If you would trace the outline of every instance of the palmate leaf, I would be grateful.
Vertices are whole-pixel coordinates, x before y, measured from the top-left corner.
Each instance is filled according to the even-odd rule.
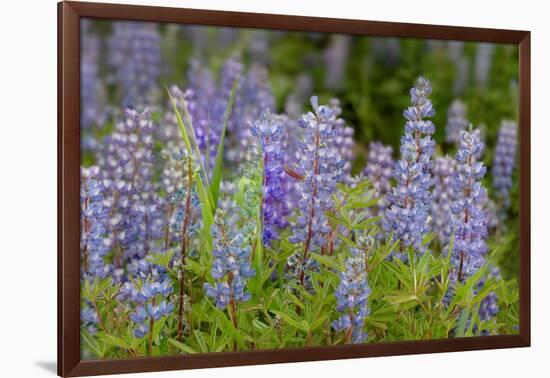
[[[238,88],[238,84],[239,78],[237,78],[234,83],[226,110],[225,111],[224,116],[223,127],[221,133],[216,156],[215,161],[214,167],[212,173],[212,181],[210,186],[210,190],[211,194],[214,204],[218,202],[220,184],[221,184],[223,164],[224,145],[227,126],[232,110],[235,99],[236,93]]]
[[[171,344],[175,347],[186,353],[193,354],[195,354],[199,352],[190,346],[174,339],[169,338],[168,341]]]

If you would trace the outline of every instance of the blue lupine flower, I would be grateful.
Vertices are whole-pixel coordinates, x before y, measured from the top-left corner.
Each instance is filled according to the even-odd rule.
[[[142,338],[150,331],[149,324],[150,321],[158,321],[161,317],[170,315],[174,309],[174,304],[164,300],[173,293],[173,287],[169,277],[161,278],[157,277],[154,281],[150,276],[146,280],[138,283],[126,282],[123,284],[117,297],[118,301],[126,301],[135,305],[135,309],[130,315],[130,320],[135,324],[134,333],[135,337]]]
[[[333,111],[330,107],[318,104],[318,100],[315,96],[310,99],[314,111],[306,114],[300,119],[298,124],[303,130],[303,138],[300,144],[300,153],[298,165],[295,172],[297,176],[304,177],[296,185],[299,215],[293,228],[291,236],[288,240],[292,243],[303,243],[302,266],[307,266],[307,261],[311,252],[318,252],[326,241],[326,235],[331,229],[325,212],[333,207],[332,196],[335,192],[337,183],[343,181],[345,161],[341,158],[336,149],[332,147],[335,134],[335,124],[336,118]],[[298,278],[302,286],[305,278],[305,272],[301,271]]]
[[[486,167],[479,160],[483,152],[484,146],[481,140],[480,131],[476,129],[472,131],[462,131],[461,136],[461,141],[456,157],[457,165],[453,180],[454,199],[451,205],[451,210],[453,214],[454,246],[451,257],[453,268],[453,279],[462,282],[465,278],[475,273],[483,264],[485,260],[486,247],[485,240],[487,233],[486,215],[483,208],[486,198],[486,192],[480,181],[486,173]]]
[[[486,88],[489,81],[493,57],[495,49],[495,44],[491,43],[478,43],[476,52],[475,61],[475,80],[477,85],[482,88]]]
[[[332,141],[332,145],[336,152],[345,162],[343,169],[345,176],[345,181],[349,182],[351,178],[351,170],[352,166],[351,163],[354,158],[355,143],[353,137],[354,133],[354,129],[346,125],[345,121],[340,116],[342,112],[340,103],[338,99],[334,98],[328,102],[333,113],[334,135]]]
[[[328,46],[325,50],[323,56],[327,70],[325,77],[325,87],[332,90],[340,90],[344,85],[344,78],[346,71],[346,67],[351,46],[351,37],[343,34],[336,34],[331,36],[331,40]]]
[[[391,185],[390,181],[392,176],[392,171],[395,164],[394,160],[392,158],[393,149],[391,146],[387,146],[379,142],[370,142],[368,148],[367,163],[364,170],[364,175],[372,184],[375,190],[375,195],[379,197],[378,208],[381,209],[385,208],[386,195],[391,191]]]
[[[80,191],[81,213],[81,252],[83,260],[83,278],[89,278],[98,277],[103,278],[109,275],[113,268],[103,260],[110,250],[108,242],[108,208],[104,205],[106,191],[102,181],[99,179],[100,173],[98,166],[92,166],[91,168],[81,168],[81,186]]]
[[[149,324],[147,323],[138,323],[137,326],[134,331],[134,336],[138,338],[142,338],[146,336],[149,332]]]
[[[113,25],[113,33],[109,40],[109,55],[108,64],[115,71],[112,79],[120,90],[122,105],[135,107],[141,105],[147,105],[151,103],[155,90],[158,90],[158,79],[160,75],[161,62],[160,39],[158,24],[132,21],[115,21]]]
[[[432,225],[434,231],[438,237],[440,243],[443,247],[448,244],[452,234],[453,220],[453,214],[451,210],[451,205],[454,198],[453,181],[453,177],[455,173],[456,161],[448,156],[436,158],[432,173],[434,177],[434,181],[432,211]]]
[[[492,172],[493,180],[493,187],[494,187],[501,205],[505,208],[510,207],[510,190],[512,186],[512,175],[515,164],[517,141],[517,126],[516,122],[503,120],[501,124],[494,156]]]
[[[447,112],[447,122],[445,130],[446,136],[446,141],[449,143],[454,143],[458,144],[460,141],[460,134],[462,130],[466,130],[469,124],[466,118],[466,108],[463,102],[457,99],[453,101]]]
[[[98,164],[101,168],[102,177],[106,187],[111,215],[109,219],[109,228],[111,239],[111,243],[115,251],[114,262],[116,268],[122,268],[125,264],[134,259],[142,259],[150,252],[154,251],[156,247],[155,241],[163,237],[165,225],[164,217],[166,204],[159,196],[158,183],[154,183],[153,176],[155,169],[154,145],[153,136],[157,126],[152,122],[148,109],[141,112],[133,109],[126,109],[124,118],[117,123],[115,131],[105,139],[100,152],[97,157]]]
[[[97,326],[99,322],[99,318],[97,312],[92,308],[88,305],[84,306],[86,307],[81,308],[80,315],[80,321],[82,326],[85,327],[88,332],[93,335],[97,332]]]
[[[250,130],[252,135],[258,139],[261,150],[263,163],[263,183],[262,187],[263,193],[262,197],[263,201],[262,206],[263,228],[263,241],[266,246],[273,240],[278,240],[278,234],[277,226],[283,222],[284,214],[281,210],[281,206],[284,206],[283,200],[285,194],[283,184],[284,174],[283,170],[285,155],[282,149],[283,125],[281,119],[267,110],[262,113],[259,119],[254,122]]]
[[[93,127],[102,127],[105,120],[106,110],[106,93],[103,81],[99,78],[99,73],[100,53],[102,48],[100,39],[91,31],[89,19],[81,19],[81,42],[82,46],[81,51],[80,69],[81,85],[80,89],[81,99],[81,127],[83,131],[82,148],[85,150],[92,150],[97,148],[97,140],[91,133],[85,132]]]
[[[204,287],[207,295],[215,300],[218,308],[223,309],[233,300],[235,302],[244,302],[249,300],[250,294],[245,292],[246,279],[255,276],[255,271],[250,266],[249,258],[250,254],[250,245],[246,245],[244,236],[240,233],[235,233],[225,219],[225,213],[221,210],[217,208],[211,230],[213,242],[213,253],[214,259],[211,270],[211,274],[216,281],[215,286],[205,282]]]
[[[433,116],[435,112],[430,101],[427,96],[431,93],[431,87],[428,81],[422,77],[417,80],[416,86],[411,89],[411,100],[413,105],[405,110],[404,115],[407,121],[405,127],[405,134],[401,140],[401,159],[395,164],[394,175],[398,185],[387,196],[388,207],[385,212],[383,226],[388,235],[392,234],[394,239],[401,241],[401,249],[412,246],[417,252],[423,252],[422,239],[429,230],[429,216],[431,209],[430,187],[432,186],[432,180],[430,172],[433,164],[431,158],[436,143],[430,138],[435,130],[434,124],[425,118]]]
[[[335,292],[335,296],[337,300],[337,310],[342,314],[337,320],[333,321],[332,326],[336,331],[342,331],[346,332],[347,342],[360,343],[365,341],[368,335],[363,331],[364,321],[369,312],[367,301],[371,290],[367,281],[366,265],[365,256],[361,254],[359,250],[353,250],[353,256],[347,259],[345,271],[340,273],[340,283]]]

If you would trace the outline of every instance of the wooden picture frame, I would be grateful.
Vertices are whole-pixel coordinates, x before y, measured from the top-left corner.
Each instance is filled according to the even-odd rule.
[[[60,2],[58,6],[58,326],[58,375],[63,376],[77,376],[215,367],[384,356],[519,347],[529,347],[530,341],[530,114],[530,32],[506,30],[323,18],[142,6],[73,2]],[[507,43],[519,45],[519,115],[520,133],[519,138],[520,209],[520,319],[519,334],[418,341],[274,350],[261,350],[250,352],[234,352],[111,360],[82,361],[80,357],[79,319],[80,315],[79,239],[80,215],[79,195],[80,178],[80,68],[80,21],[81,17],[149,21],[221,26],[343,33],[366,35]]]

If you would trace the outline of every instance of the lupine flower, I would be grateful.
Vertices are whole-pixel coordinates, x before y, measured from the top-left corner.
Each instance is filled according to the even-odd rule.
[[[484,149],[479,130],[462,131],[459,149],[456,155],[457,166],[453,181],[454,199],[451,205],[451,210],[453,214],[454,244],[451,259],[453,267],[453,278],[461,282],[467,277],[475,273],[483,264],[485,260],[486,247],[485,240],[487,234],[486,215],[483,209],[483,205],[486,200],[486,192],[480,181],[486,173],[486,169],[483,163],[479,161]]]
[[[456,71],[453,84],[453,92],[456,96],[463,94],[465,89],[468,84],[469,74],[469,67],[470,63],[468,57],[464,53],[464,47],[465,43],[462,41],[448,41],[448,45],[447,54],[449,59],[455,66]]]
[[[161,61],[160,44],[160,36],[157,24],[131,21],[118,21],[113,23],[113,33],[109,40],[109,65],[114,71],[113,81],[121,91],[122,106],[136,106],[150,104],[151,98],[158,85],[157,81],[160,74]]]
[[[326,242],[326,235],[331,229],[325,212],[333,207],[332,195],[335,191],[337,183],[343,181],[345,161],[341,159],[337,151],[331,146],[335,137],[335,116],[333,111],[330,107],[318,104],[318,100],[315,96],[310,99],[314,112],[309,112],[299,120],[299,125],[303,130],[303,139],[301,143],[300,159],[295,173],[297,177],[304,177],[297,185],[298,205],[299,214],[289,239],[290,243],[303,243],[302,266],[306,266],[311,252],[318,252]],[[306,273],[302,270],[297,278],[303,286]]]
[[[440,243],[443,247],[448,244],[452,234],[453,218],[453,214],[451,210],[451,205],[454,198],[453,181],[453,177],[455,173],[456,161],[448,156],[436,158],[433,170],[434,181],[432,211],[432,225],[434,231],[438,237]]]
[[[340,283],[335,292],[335,296],[337,300],[337,310],[342,314],[337,320],[333,321],[332,326],[336,331],[345,331],[347,342],[360,343],[366,341],[367,335],[364,331],[364,321],[369,312],[367,304],[367,300],[371,290],[367,281],[366,264],[366,260],[365,256],[361,254],[359,250],[353,250],[353,256],[347,259],[345,271],[340,273]]]
[[[517,126],[516,122],[510,121],[502,121],[500,129],[498,134],[498,138],[494,156],[492,173],[493,177],[493,187],[494,187],[501,205],[505,208],[510,207],[510,190],[512,186],[512,175],[515,164],[517,141]]]
[[[457,99],[453,101],[447,112],[447,122],[445,131],[446,135],[446,141],[449,143],[458,144],[460,141],[460,135],[461,131],[466,129],[469,123],[466,118],[466,108],[463,102]]]
[[[329,45],[324,52],[323,56],[327,70],[325,77],[325,87],[326,87],[332,90],[338,90],[342,88],[344,84],[344,77],[350,49],[351,40],[350,36],[339,34],[331,36],[331,40]]]
[[[168,277],[161,281],[152,281],[150,278],[144,281],[132,282],[127,282],[122,285],[120,292],[117,298],[120,301],[127,301],[135,306],[134,310],[130,315],[130,320],[135,324],[134,333],[134,337],[142,338],[151,331],[150,324],[164,316],[168,316],[174,309],[174,305],[164,299],[173,294],[173,288]]]
[[[267,72],[261,65],[254,64],[239,81],[239,87],[231,114],[231,118],[228,127],[230,133],[228,143],[227,159],[232,162],[241,162],[245,159],[249,146],[253,143],[253,139],[248,129],[256,120],[260,118],[262,113],[267,110],[274,112],[275,108],[274,98],[269,85]],[[227,90],[230,94],[233,83],[232,81],[230,86],[228,86]],[[230,74],[226,80],[229,84],[230,79],[235,79]],[[224,107],[227,103],[223,103]]]
[[[244,237],[242,233],[236,233],[231,229],[231,225],[227,224],[225,220],[225,214],[222,210],[217,209],[211,230],[211,234],[213,239],[213,250],[214,260],[211,271],[212,276],[215,280],[215,286],[205,282],[204,287],[207,295],[215,300],[216,306],[220,309],[224,309],[232,302],[247,302],[250,298],[250,294],[245,292],[245,288],[247,279],[254,276],[255,272],[250,266],[249,260],[250,250],[250,245],[244,245]]]
[[[253,124],[250,130],[251,134],[257,138],[261,149],[263,164],[263,182],[262,187],[263,193],[262,197],[263,201],[262,206],[263,228],[263,241],[266,246],[274,239],[278,239],[278,234],[277,225],[284,221],[280,209],[283,204],[284,190],[282,183],[284,173],[283,169],[285,156],[281,145],[283,134],[283,125],[280,119],[266,110]]]
[[[498,298],[495,292],[491,292],[481,301],[480,306],[478,313],[479,313],[480,320],[485,321],[489,320],[495,317],[499,313]],[[493,267],[490,272],[489,277],[494,278],[500,278],[500,271],[497,267]],[[482,289],[486,281],[482,280],[477,284],[478,291]]]
[[[111,214],[109,227],[111,239],[111,243],[115,249],[114,263],[117,268],[121,268],[127,262],[133,259],[141,259],[154,248],[154,241],[163,237],[164,233],[164,214],[163,203],[158,194],[158,188],[152,179],[155,165],[155,158],[153,152],[153,138],[155,127],[150,118],[150,113],[146,110],[142,112],[131,109],[126,109],[124,119],[117,123],[115,132],[106,138],[102,145],[103,150],[98,155],[98,161],[109,196],[109,205]]]
[[[482,88],[486,87],[488,83],[491,70],[492,62],[493,57],[495,48],[495,44],[491,43],[478,43],[476,52],[475,61],[475,79],[478,86]]]
[[[367,163],[364,170],[364,174],[374,187],[376,196],[379,197],[378,207],[381,209],[385,208],[385,198],[387,193],[391,191],[391,185],[390,180],[392,176],[392,171],[395,164],[392,158],[393,149],[391,146],[387,146],[379,142],[370,142],[368,148]]]
[[[400,41],[398,38],[378,37],[372,37],[372,47],[373,53],[376,59],[380,61],[381,64],[388,67],[395,67],[399,62],[401,56],[401,52]]]
[[[344,120],[340,116],[342,112],[340,103],[338,99],[330,99],[330,106],[333,113],[334,132],[333,145],[339,155],[345,162],[344,168],[343,168],[346,180],[349,181],[351,174],[351,162],[354,158],[354,151],[355,143],[353,137],[354,133],[354,129],[346,125]]]
[[[401,241],[401,249],[412,246],[416,251],[422,252],[423,248],[421,244],[423,237],[429,230],[429,214],[431,210],[431,203],[430,188],[433,184],[430,172],[433,164],[431,158],[436,143],[430,138],[435,130],[434,124],[425,118],[433,116],[435,112],[430,101],[427,96],[431,93],[431,87],[428,81],[420,77],[411,92],[412,106],[405,110],[404,115],[407,121],[405,127],[405,134],[401,141],[401,159],[395,164],[394,175],[398,185],[387,196],[388,207],[383,220],[383,226],[388,235],[393,233],[393,239]]]
[[[106,104],[106,95],[103,82],[99,76],[100,51],[102,47],[100,39],[90,31],[90,20],[86,19],[81,19],[81,42],[82,46],[81,51],[80,69],[81,85],[81,126],[83,130],[89,129],[93,126],[102,127],[105,118]],[[85,149],[95,149],[97,142],[92,135],[86,134],[81,145]]]
[[[198,240],[197,236],[201,226],[200,221],[199,210],[200,202],[196,190],[195,181],[196,169],[193,160],[184,148],[178,152],[172,153],[171,158],[170,170],[175,171],[173,176],[178,177],[174,183],[167,192],[170,196],[170,203],[169,208],[174,216],[170,224],[172,238],[168,229],[166,230],[165,241],[165,245],[167,250],[171,240],[175,241],[175,252],[173,260],[173,268],[177,275],[178,283],[180,288],[178,298],[178,338],[181,339],[186,325],[184,318],[185,307],[189,302],[189,298],[185,291],[185,273],[187,260],[193,253],[197,244]]]
[[[87,307],[82,308],[80,312],[80,321],[82,326],[86,328],[89,333],[93,335],[97,332],[97,326],[99,322],[99,318],[96,311],[89,306],[85,306]]]
[[[81,168],[81,183],[80,192],[81,214],[81,251],[83,262],[83,277],[88,278],[98,277],[103,278],[107,276],[110,272],[112,267],[103,260],[110,249],[108,243],[108,208],[104,205],[105,188],[102,182],[99,178],[99,169],[96,165],[89,168]]]

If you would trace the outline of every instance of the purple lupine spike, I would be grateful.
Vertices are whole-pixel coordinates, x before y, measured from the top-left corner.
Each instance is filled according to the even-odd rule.
[[[255,271],[251,268],[249,260],[250,250],[250,245],[245,245],[243,234],[233,231],[232,226],[227,223],[225,218],[225,214],[221,209],[217,209],[214,218],[214,222],[211,229],[211,233],[213,240],[213,250],[214,260],[212,265],[211,274],[215,281],[215,286],[208,283],[204,284],[206,295],[214,299],[218,308],[222,310],[233,303],[240,302],[247,302],[250,298],[250,293],[246,293],[246,281],[255,275]]]
[[[368,148],[367,163],[363,172],[366,177],[372,184],[375,190],[375,195],[379,198],[378,207],[380,210],[386,207],[385,197],[391,190],[391,185],[390,181],[395,163],[392,157],[393,149],[391,146],[387,146],[379,142],[370,142]]]
[[[105,205],[105,188],[99,174],[99,169],[96,165],[88,168],[81,168],[80,200],[81,208],[81,244],[80,246],[82,258],[82,278],[87,279],[92,279],[96,277],[104,278],[110,274],[112,270],[112,266],[106,263],[104,259],[107,254],[110,250],[108,242],[108,209]]]
[[[431,202],[430,189],[432,185],[431,171],[433,163],[431,157],[434,151],[435,143],[431,137],[435,130],[434,124],[425,118],[433,116],[435,112],[430,101],[427,96],[431,93],[431,86],[427,80],[420,77],[411,92],[411,100],[413,105],[405,110],[404,115],[407,121],[405,127],[405,134],[401,140],[401,159],[395,164],[394,175],[398,185],[387,195],[388,207],[385,212],[385,216],[382,223],[385,230],[388,235],[392,234],[394,239],[401,242],[401,250],[412,246],[417,252],[423,252],[422,240],[424,235],[430,230],[429,221],[429,216],[431,209]]]
[[[157,81],[160,75],[161,58],[160,45],[161,39],[157,23],[150,23],[130,21],[115,21],[113,25],[113,32],[109,40],[109,53],[108,64],[115,71],[112,79],[120,90],[121,101],[123,106],[135,107],[150,104],[155,91],[159,89]]]
[[[338,99],[334,98],[330,100],[329,104],[333,112],[334,118],[334,126],[335,134],[333,140],[333,146],[341,157],[346,162],[343,169],[347,183],[351,177],[351,162],[354,158],[355,143],[353,137],[354,133],[354,129],[346,125],[345,121],[339,116],[343,113]]]
[[[279,211],[284,204],[285,188],[283,184],[284,174],[283,170],[285,157],[284,151],[282,150],[283,124],[281,119],[267,110],[252,124],[250,131],[252,135],[258,139],[261,150],[264,171],[262,188],[263,192],[262,199],[263,237],[264,245],[269,245],[272,240],[278,240],[278,225],[284,222],[284,212]]]
[[[371,290],[367,281],[366,257],[358,250],[352,250],[353,256],[346,260],[345,271],[340,272],[340,283],[334,294],[337,300],[337,311],[341,313],[340,317],[332,322],[333,330],[346,332],[346,343],[361,343],[365,342],[367,338],[367,334],[364,330],[364,322],[369,312],[367,301]]]
[[[486,246],[485,239],[487,235],[486,215],[483,208],[486,198],[486,192],[480,181],[486,173],[486,168],[480,160],[484,147],[480,135],[480,131],[476,129],[472,131],[463,131],[458,151],[456,155],[456,170],[453,180],[454,199],[451,205],[453,216],[454,244],[451,257],[451,262],[453,266],[453,280],[462,281],[473,274],[482,266],[485,261]]]
[[[153,181],[155,162],[153,150],[153,137],[156,127],[151,120],[149,110],[141,112],[131,109],[126,109],[124,118],[117,123],[115,131],[105,139],[97,158],[107,190],[111,215],[109,222],[109,227],[111,242],[115,253],[114,262],[116,269],[123,268],[126,263],[134,259],[141,259],[155,248],[155,240],[163,237],[164,221],[164,214],[163,203],[158,194],[157,185]]]
[[[262,66],[255,64],[250,67],[246,73],[241,78],[239,87],[231,115],[231,119],[228,127],[231,132],[229,136],[227,156],[228,160],[232,162],[242,162],[252,142],[252,137],[248,130],[255,120],[261,117],[262,112],[268,110],[273,113],[275,109],[275,101],[269,84],[267,71]]]
[[[462,101],[457,99],[452,102],[449,108],[447,114],[447,122],[445,130],[446,136],[446,142],[451,143],[458,144],[460,141],[460,135],[461,131],[466,129],[469,123],[466,118],[466,107]]]
[[[326,242],[326,235],[331,229],[325,212],[333,207],[332,196],[335,192],[337,183],[344,179],[344,169],[345,162],[341,157],[336,149],[332,148],[335,136],[335,122],[336,118],[332,109],[328,106],[318,104],[318,99],[314,95],[311,99],[313,112],[309,112],[299,120],[299,125],[303,130],[303,138],[300,144],[301,149],[298,165],[296,169],[296,176],[304,177],[296,185],[299,215],[289,239],[290,243],[303,244],[303,251],[300,257],[301,262],[298,271],[299,282],[303,286],[306,278],[303,267],[307,266],[310,258],[310,253],[318,252]]]
[[[449,243],[452,232],[452,223],[453,215],[451,209],[451,205],[454,199],[453,178],[456,168],[456,161],[448,156],[436,158],[433,170],[434,181],[432,211],[432,219],[433,229],[437,236],[441,245],[444,246]]]
[[[351,36],[340,34],[336,34],[331,37],[331,40],[328,46],[325,50],[323,56],[326,68],[325,83],[325,87],[332,90],[339,90],[343,88],[346,68],[351,45]]]
[[[497,144],[495,149],[492,172],[493,180],[493,186],[497,194],[498,201],[501,207],[508,208],[510,205],[510,190],[512,186],[512,174],[515,166],[515,162],[517,145],[517,123],[513,121],[509,121],[503,120],[499,130]]]
[[[91,30],[90,19],[81,19],[81,45],[82,43],[80,66],[81,87],[80,91],[81,97],[81,126],[83,130],[87,130],[93,127],[102,127],[105,120],[106,110],[106,93],[103,81],[99,78],[99,73],[100,53],[102,48],[101,41]],[[95,149],[97,146],[97,142],[93,136],[86,133],[82,142],[83,149]]]
[[[478,86],[482,88],[486,88],[489,81],[492,63],[495,48],[495,44],[491,43],[479,43],[477,47],[475,59],[475,80]]]

